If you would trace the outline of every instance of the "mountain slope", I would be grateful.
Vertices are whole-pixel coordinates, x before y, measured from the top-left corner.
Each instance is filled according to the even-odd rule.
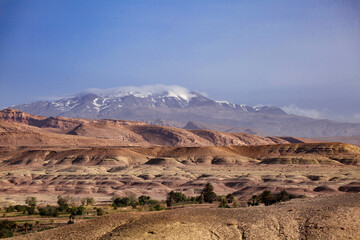
[[[360,146],[360,135],[356,135],[358,136],[345,136],[329,137],[317,138],[315,139],[321,141],[336,142],[341,142],[356,145]]]
[[[254,133],[264,136],[268,135],[285,136],[310,137],[345,136],[351,136],[360,134],[360,123],[343,123],[322,119],[316,119],[288,114],[279,108],[269,106],[257,107],[235,104],[225,101],[215,101],[198,93],[176,86],[156,85],[152,86],[119,88],[107,90],[93,90],[71,97],[64,98],[54,101],[43,101],[13,106],[11,107],[32,114],[47,116],[58,116],[97,119],[117,119],[143,121],[148,123],[161,124],[167,126],[184,127],[188,129],[197,129],[186,123],[200,123],[210,130],[219,130],[229,132],[236,132],[240,130],[249,133]]]
[[[225,133],[208,130],[188,130],[177,128],[154,125],[150,125],[142,122],[138,122],[117,120],[95,120],[79,119],[60,117],[43,117],[29,114],[16,110],[10,109],[0,110],[0,145],[7,146],[11,145],[18,146],[125,146],[217,146],[240,145],[257,145],[286,143],[297,142],[306,142],[308,139],[300,140],[294,138],[266,137],[262,137],[248,134],[234,133]]]

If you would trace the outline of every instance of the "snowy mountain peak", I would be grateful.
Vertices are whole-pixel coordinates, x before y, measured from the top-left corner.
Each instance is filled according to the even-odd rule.
[[[215,112],[222,109],[225,110],[236,111],[236,113],[271,113],[281,114],[281,109],[270,107],[255,108],[250,106],[236,104],[226,101],[215,101],[198,93],[189,90],[183,87],[172,85],[146,85],[148,86],[133,87],[135,86],[114,88],[101,90],[102,89],[89,89],[82,92],[71,97],[67,97],[52,101],[43,101],[14,106],[13,108],[37,115],[50,116],[61,116],[91,118],[116,118],[137,120],[143,111],[150,111],[152,118],[156,119],[159,118],[156,111],[160,111],[162,115],[166,112],[168,114],[185,109],[185,111],[197,108],[207,108],[207,111],[211,111]]]
[[[92,93],[102,97],[112,98],[116,97],[117,98],[121,98],[127,96],[133,96],[139,98],[158,97],[156,98],[163,97],[171,97],[188,101],[197,96],[197,95],[186,88],[180,86],[174,85],[159,85],[134,86],[122,87],[106,89],[89,89],[84,91],[76,96],[81,96],[86,95]]]

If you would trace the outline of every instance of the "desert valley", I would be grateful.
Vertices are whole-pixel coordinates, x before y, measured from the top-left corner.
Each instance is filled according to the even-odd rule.
[[[92,224],[100,224],[96,233],[85,234],[85,239],[157,239],[161,238],[172,239],[216,238],[225,239],[254,239],[266,237],[284,239],[324,239],[330,236],[351,236],[355,239],[360,222],[358,218],[360,182],[360,146],[294,137],[265,137],[243,133],[228,133],[205,129],[187,129],[147,124],[142,122],[105,119],[93,120],[76,118],[35,116],[15,109],[5,109],[0,112],[0,202],[3,207],[24,203],[28,196],[36,197],[38,206],[55,205],[59,196],[70,197],[79,204],[82,198],[92,197],[98,206],[109,205],[116,197],[147,196],[164,203],[170,191],[180,192],[190,197],[197,197],[207,183],[211,183],[217,196],[233,195],[238,200],[237,209],[218,209],[217,205],[178,205],[186,208],[158,214],[134,211],[122,214],[100,217],[101,224],[96,219],[78,223],[86,227]],[[275,194],[285,191],[289,194],[302,198],[268,207],[264,206],[248,207],[248,201],[255,195],[259,195],[265,191],[270,191]],[[344,216],[340,225],[347,225],[347,231],[329,230],[339,222],[326,224],[322,229],[311,227],[305,231],[302,227],[319,217],[319,225],[324,224],[324,214],[333,214],[339,210]],[[27,239],[44,239],[63,236],[72,226],[68,226],[41,233],[25,235]],[[164,223],[152,224],[159,219],[167,219]],[[272,219],[266,226],[260,225],[268,218]],[[215,217],[214,224],[203,222]],[[289,223],[287,218],[296,218]],[[156,231],[145,230],[156,227]],[[180,215],[173,219],[172,214]],[[136,231],[137,224],[142,227]],[[256,218],[260,214],[265,218]],[[115,221],[108,226],[108,221]]]
[[[0,0],[0,238],[24,240],[330,240],[360,240],[360,0],[313,1],[309,0],[235,1],[87,0],[37,1],[21,0]]]

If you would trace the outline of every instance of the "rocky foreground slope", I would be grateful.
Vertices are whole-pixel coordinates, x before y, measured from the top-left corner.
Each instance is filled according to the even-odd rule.
[[[153,239],[244,239],[248,240],[263,239],[300,239],[317,240],[340,239],[359,239],[360,231],[360,194],[350,194],[337,196],[301,199],[266,207],[264,206],[234,209],[202,208],[196,207],[157,212],[143,212],[123,213],[110,215],[56,229],[30,234],[12,239],[40,240],[45,239]]]

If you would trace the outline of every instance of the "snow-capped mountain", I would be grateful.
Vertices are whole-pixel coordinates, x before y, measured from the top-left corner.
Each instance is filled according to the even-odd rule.
[[[52,101],[40,101],[10,107],[32,114],[44,116],[59,116],[96,119],[109,119],[138,120],[153,124],[160,124],[166,126],[183,127],[187,126],[212,129],[228,132],[237,132],[246,130],[266,135],[309,137],[344,136],[360,135],[360,124],[340,123],[328,120],[323,120],[288,114],[279,108],[271,106],[259,106],[253,107],[242,104],[237,104],[225,101],[216,101],[201,94],[178,86],[153,85],[140,87],[125,87],[103,90],[93,89],[71,96]],[[197,123],[191,125],[187,125],[188,122]]]
[[[207,106],[230,109],[246,112],[257,112],[272,111],[278,113],[284,113],[281,109],[273,107],[252,107],[242,104],[236,104],[225,101],[215,101],[200,94],[179,86],[152,85],[154,86],[130,87],[115,88],[105,90],[95,89],[91,89],[70,97],[62,98],[55,101],[41,101],[11,107],[29,113],[46,116],[63,116],[87,118],[101,118],[105,115],[111,117],[111,112],[118,112],[122,110],[127,110],[143,108],[185,108]]]

